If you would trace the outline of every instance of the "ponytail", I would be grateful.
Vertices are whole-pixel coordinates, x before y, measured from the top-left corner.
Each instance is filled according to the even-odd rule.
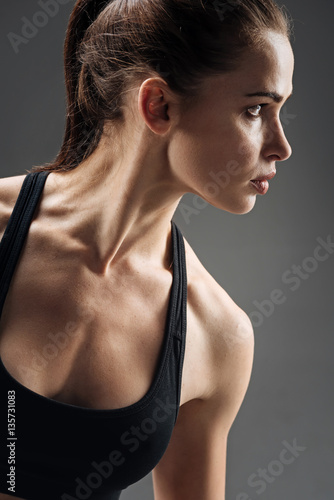
[[[50,164],[32,167],[31,171],[55,170],[62,171],[70,170],[74,168],[92,152],[98,144],[102,131],[97,122],[91,117],[84,116],[81,109],[78,99],[78,87],[81,65],[78,56],[80,45],[88,28],[92,24],[99,14],[109,2],[109,0],[79,0],[72,11],[66,33],[64,45],[64,69],[66,86],[67,102],[67,109],[65,131],[62,146],[55,160]]]

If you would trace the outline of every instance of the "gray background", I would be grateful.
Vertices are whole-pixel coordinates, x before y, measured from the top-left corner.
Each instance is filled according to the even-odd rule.
[[[293,149],[293,155],[288,161],[277,165],[278,174],[265,197],[258,196],[255,208],[248,214],[242,216],[229,214],[209,206],[186,218],[179,206],[174,219],[207,269],[232,297],[253,319],[255,334],[255,361],[249,389],[231,430],[228,445],[227,478],[227,500],[255,500],[260,497],[272,500],[333,500],[334,478],[332,473],[334,442],[332,429],[333,413],[332,390],[333,364],[333,309],[334,255],[328,252],[326,261],[309,260],[318,244],[317,238],[334,238],[333,215],[333,90],[333,26],[334,6],[331,1],[287,0],[285,4],[295,20],[295,40],[293,44],[296,61],[294,81],[294,95],[283,109],[282,118],[287,136]],[[0,81],[1,121],[0,177],[22,174],[33,165],[51,161],[60,147],[64,128],[65,103],[62,52],[66,26],[74,1],[61,6],[57,15],[15,54],[7,38],[8,32],[21,33],[23,15],[30,19],[40,8],[37,1],[13,0],[1,3],[0,16],[2,77]],[[151,474],[122,493],[122,500],[153,500]],[[290,464],[281,465],[280,454],[288,442],[291,446],[294,440],[302,449]],[[274,289],[280,289],[285,303],[269,306],[265,316],[255,304],[269,300]],[[297,290],[283,280],[284,275],[292,275],[294,264],[305,267]],[[268,474],[264,493],[250,481],[259,473],[258,469],[266,469]],[[195,208],[193,195],[187,193],[182,200],[185,205]]]

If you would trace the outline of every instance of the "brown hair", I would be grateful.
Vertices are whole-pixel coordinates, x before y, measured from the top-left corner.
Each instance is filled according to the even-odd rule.
[[[231,71],[236,68],[243,52],[248,47],[258,45],[265,30],[273,30],[291,39],[292,22],[284,7],[278,7],[273,0],[99,0],[77,0],[69,20],[64,47],[65,76],[67,95],[66,127],[62,146],[55,160],[48,164],[32,167],[31,171],[67,171],[75,168],[95,150],[101,137],[105,120],[115,124],[124,120],[122,108],[124,104],[123,97],[133,83],[151,76],[161,76],[175,94],[179,94],[185,103],[196,96],[205,77],[223,72]]]

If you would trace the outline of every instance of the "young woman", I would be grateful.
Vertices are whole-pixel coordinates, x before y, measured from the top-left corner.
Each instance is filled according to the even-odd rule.
[[[226,2],[191,0],[129,0],[99,1],[77,0],[70,19],[65,44],[65,72],[68,101],[67,123],[63,145],[54,163],[32,168],[30,174],[0,179],[0,276],[1,280],[0,381],[1,412],[0,499],[21,498],[30,500],[119,499],[121,491],[153,470],[155,500],[224,500],[227,436],[248,388],[253,360],[254,337],[250,320],[206,270],[172,219],[183,193],[192,192],[217,208],[241,215],[253,209],[257,194],[265,194],[277,162],[286,160],[292,154],[279,119],[280,110],[292,91],[293,55],[290,43],[291,24],[287,15],[270,0],[245,0]]]

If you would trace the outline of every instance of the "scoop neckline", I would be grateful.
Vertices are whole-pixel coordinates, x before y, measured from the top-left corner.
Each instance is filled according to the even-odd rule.
[[[171,228],[172,236],[171,240],[173,257],[172,276],[172,281],[167,309],[167,315],[165,325],[161,351],[159,357],[159,363],[152,382],[147,392],[136,402],[124,407],[111,409],[102,409],[85,407],[59,401],[42,395],[30,389],[14,378],[7,369],[4,364],[0,355],[0,366],[8,378],[11,379],[12,383],[22,391],[45,404],[52,405],[56,408],[70,411],[81,412],[88,416],[93,415],[107,416],[118,415],[139,411],[145,407],[151,400],[158,390],[162,380],[165,371],[171,348],[172,333],[175,322],[176,303],[175,302],[178,295],[179,281],[179,268],[177,255],[176,226],[173,220],[171,220]],[[3,238],[0,242],[0,247],[3,242]]]

